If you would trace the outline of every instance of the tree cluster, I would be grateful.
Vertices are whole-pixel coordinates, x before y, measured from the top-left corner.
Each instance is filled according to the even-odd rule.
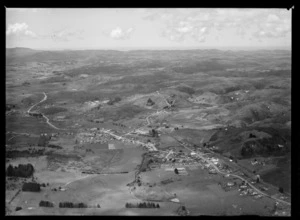
[[[108,105],[112,105],[122,100],[121,99],[120,97],[116,97],[114,98],[109,100],[108,104],[107,102]]]
[[[130,203],[126,203],[125,206],[127,208],[160,208],[159,204],[157,202],[157,204],[150,202],[145,202],[141,203],[138,203],[134,204]]]
[[[48,201],[42,201],[44,200],[40,201],[39,206],[42,207],[54,207],[54,204],[53,203]]]
[[[180,206],[177,211],[177,212],[179,216],[184,216],[188,215],[188,212],[185,206]]]
[[[87,205],[83,203],[79,203],[65,202],[60,202],[59,204],[59,208],[85,208],[89,207]]]
[[[255,135],[251,133],[249,134],[249,138],[256,138],[256,135]]]
[[[27,182],[29,183],[24,183],[22,187],[22,191],[35,192],[39,192],[41,191],[40,186],[40,184],[32,182]]]
[[[34,172],[34,168],[32,164],[19,164],[18,167],[15,167],[10,164],[7,169],[6,174],[8,176],[20,177],[27,178],[32,176]]]
[[[48,148],[61,149],[62,149],[62,147],[58,145],[49,144],[48,147]]]
[[[149,106],[151,106],[155,104],[155,102],[150,99],[152,98],[149,98],[146,105]]]
[[[22,210],[22,207],[18,207],[20,206],[16,207],[15,211],[17,211]]]
[[[113,125],[122,127],[126,127],[126,126],[120,123],[117,123],[113,122]]]
[[[6,104],[6,111],[10,111],[11,109],[15,108],[15,105],[13,104]]]
[[[284,193],[284,191],[283,187],[279,187],[279,191],[280,193]]]
[[[281,148],[277,145],[281,144],[285,144],[282,137],[278,137],[274,134],[272,138],[265,138],[257,140],[253,140],[245,142],[242,147],[241,152],[241,156],[245,157],[250,157],[255,155],[268,156],[272,155],[273,156],[279,156],[284,154],[288,152],[289,151],[288,147],[285,147]]]
[[[155,129],[151,129],[149,132],[150,136],[153,137],[158,137],[158,133]]]
[[[34,150],[7,150],[6,153],[6,158],[10,158],[25,157],[29,157],[40,156],[44,154],[44,149],[37,150],[33,149]]]

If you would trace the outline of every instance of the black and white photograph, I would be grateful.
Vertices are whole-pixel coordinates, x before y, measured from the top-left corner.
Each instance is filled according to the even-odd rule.
[[[246,216],[291,216],[291,108],[292,18],[293,8],[49,8],[37,8],[5,7],[5,216],[16,216]]]

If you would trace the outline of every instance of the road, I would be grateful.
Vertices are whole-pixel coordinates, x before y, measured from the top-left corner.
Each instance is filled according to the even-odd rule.
[[[70,184],[77,181],[87,178],[92,176],[96,176],[92,174],[90,175],[84,176],[80,178],[76,179],[66,183],[66,184],[62,186],[62,188],[65,187]]]
[[[169,152],[165,157],[165,159],[168,159],[168,156],[172,153],[174,152],[171,150]]]
[[[18,136],[22,135],[23,134],[19,134],[17,135],[16,135],[12,137],[9,139],[7,140],[9,141]]]
[[[291,205],[291,203],[285,201],[274,197],[267,194],[263,192],[258,189],[253,185],[247,181],[247,180],[240,176],[235,174],[231,174],[225,173],[219,170],[217,166],[215,165],[210,161],[203,157],[198,153],[196,152],[197,155],[211,166],[219,173],[225,175],[227,175],[235,177],[241,180],[247,182],[250,187],[260,194],[264,196],[268,197],[277,201],[283,203],[287,205]],[[195,152],[194,151],[186,146],[180,141],[173,137],[177,142],[185,148],[191,151],[191,152]],[[158,95],[162,95],[158,92],[157,90]],[[167,100],[165,98],[165,100],[167,104]]]
[[[109,130],[102,129],[101,131],[110,135],[114,137],[118,140],[125,140],[131,142],[131,140],[123,137],[121,136],[119,136],[113,133]],[[148,146],[147,144],[140,141],[132,141],[135,143]],[[151,150],[157,151],[157,148],[154,146],[150,147],[153,149]]]
[[[287,205],[291,205],[290,203],[280,199],[276,198],[265,193],[256,188],[256,187],[247,181],[247,180],[240,176],[235,174],[230,174],[220,171],[217,166],[207,159],[203,157],[202,156],[202,155],[196,152],[195,152],[198,156],[206,162],[211,166],[219,173],[225,175],[227,175],[238,178],[239,179],[246,182],[250,187],[260,194],[264,196],[268,197],[277,201],[283,203]],[[178,141],[183,147],[193,152],[194,152],[194,151],[183,144],[179,141]]]
[[[166,103],[167,105],[167,106],[171,107],[171,104],[166,100],[168,99],[164,98],[165,97],[161,94],[160,93],[159,91],[156,91],[158,95],[161,95]]]
[[[30,107],[27,112],[29,114],[30,113],[32,108],[33,108],[37,105],[47,100],[47,96],[45,92],[43,92],[44,96],[44,98],[39,102]]]
[[[27,112],[28,114],[31,113],[32,108],[33,108],[39,104],[47,100],[47,96],[45,92],[43,92],[44,96],[44,98],[40,101],[29,108]],[[53,128],[57,130],[64,130],[66,129],[62,129],[58,128],[51,123],[50,122],[49,118],[42,113],[41,113],[44,118],[46,119],[46,123]]]

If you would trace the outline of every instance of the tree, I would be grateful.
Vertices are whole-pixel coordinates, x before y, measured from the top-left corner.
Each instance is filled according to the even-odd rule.
[[[177,167],[176,169],[175,167],[174,172],[177,174],[179,174]]]
[[[9,176],[13,176],[14,170],[13,166],[10,164],[7,169],[7,171],[6,175]]]
[[[159,204],[156,204],[156,208],[160,208]]]
[[[283,187],[279,187],[279,191],[280,193],[284,193],[284,191]]]
[[[15,211],[23,210],[22,209],[22,207],[16,207]]]
[[[149,106],[151,106],[155,104],[151,99],[152,98],[149,98],[146,105]]]
[[[31,182],[25,183],[27,182],[25,182],[22,187],[22,191],[38,192],[40,192],[40,184]]]

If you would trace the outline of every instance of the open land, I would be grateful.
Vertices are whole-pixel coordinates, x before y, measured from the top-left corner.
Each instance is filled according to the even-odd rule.
[[[72,51],[41,51],[24,48],[7,49],[6,64],[6,167],[32,163],[34,170],[32,177],[28,178],[6,176],[6,215],[183,215],[178,210],[184,207],[185,215],[252,215],[271,216],[290,215],[290,191],[291,169],[290,161],[291,139],[291,52],[283,50],[235,51],[207,50],[153,51],[109,51],[94,50]],[[22,191],[22,185],[27,182],[45,184],[39,192]],[[126,204],[134,204],[153,201],[160,208],[128,208]],[[87,203],[86,208],[59,208],[59,202]],[[52,202],[54,207],[43,207],[39,205],[42,200]]]

